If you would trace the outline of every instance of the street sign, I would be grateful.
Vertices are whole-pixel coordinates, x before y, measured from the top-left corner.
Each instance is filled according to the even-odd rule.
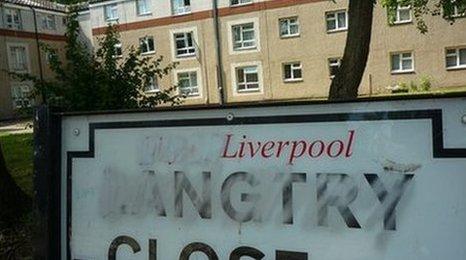
[[[301,105],[253,106],[153,112],[67,115],[61,115],[61,254],[63,259],[247,259],[295,259],[299,260],[448,259],[466,259],[466,125],[461,119],[466,113],[466,99],[461,98],[431,99]]]

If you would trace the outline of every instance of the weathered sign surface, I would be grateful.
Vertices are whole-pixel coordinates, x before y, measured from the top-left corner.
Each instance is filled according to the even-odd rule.
[[[64,116],[62,123],[62,198],[62,243],[62,258],[67,259],[278,259],[353,260],[394,259],[466,259],[466,125],[462,118],[466,113],[466,100],[458,98],[431,100],[417,100],[310,105],[277,106],[98,115]]]

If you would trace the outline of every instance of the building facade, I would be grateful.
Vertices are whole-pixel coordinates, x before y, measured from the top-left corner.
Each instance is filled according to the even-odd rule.
[[[225,102],[239,102],[308,99],[321,99],[327,97],[332,78],[338,68],[344,49],[348,25],[347,1],[303,0],[299,1],[283,0],[196,0],[110,0],[90,3],[89,19],[93,41],[102,36],[108,23],[117,24],[121,34],[121,44],[117,47],[123,50],[130,46],[141,46],[144,55],[164,56],[167,62],[178,62],[179,66],[170,77],[160,79],[159,86],[164,87],[179,83],[180,91],[188,94],[185,104],[218,103],[220,95],[218,88],[223,88]],[[466,20],[463,13],[457,10],[457,18],[453,25],[438,16],[425,18],[430,32],[422,35],[416,26],[412,10],[408,7],[398,7],[394,21],[388,19],[386,10],[378,4],[375,11],[371,49],[366,71],[360,86],[360,94],[365,96],[389,92],[390,87],[402,84],[415,84],[427,79],[433,87],[445,88],[466,86]]]
[[[347,0],[328,1],[324,0],[109,0],[99,0],[90,3],[88,9],[81,11],[79,17],[84,36],[90,48],[95,47],[99,38],[103,37],[108,24],[115,24],[120,32],[120,43],[115,46],[123,56],[131,46],[140,48],[142,55],[155,58],[163,55],[165,64],[177,62],[179,66],[168,76],[155,80],[148,88],[148,93],[175,85],[179,85],[179,91],[187,96],[184,105],[244,102],[265,102],[283,100],[323,99],[327,97],[332,78],[338,69],[345,45],[348,25]],[[427,80],[435,88],[456,88],[466,86],[466,19],[464,14],[458,9],[455,23],[451,24],[440,17],[425,17],[430,32],[422,35],[416,27],[412,10],[408,7],[398,7],[395,18],[389,22],[385,8],[376,5],[370,53],[366,70],[360,86],[360,95],[367,96],[388,93],[393,86],[415,83]]]
[[[2,1],[0,4],[0,57],[0,119],[6,119],[13,118],[18,116],[18,109],[32,106],[35,100],[31,99],[32,82],[25,82],[12,78],[8,72],[24,73],[28,73],[39,78],[50,79],[53,75],[48,66],[49,55],[38,47],[42,44],[46,44],[55,49],[59,50],[63,49],[65,39],[64,34],[66,26],[66,8],[60,5],[43,2],[19,1]]]

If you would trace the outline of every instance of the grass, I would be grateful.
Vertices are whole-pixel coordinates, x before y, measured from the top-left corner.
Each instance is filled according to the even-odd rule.
[[[3,152],[6,162],[8,169],[18,185],[30,196],[32,196],[33,192],[33,135],[29,133],[27,134],[6,134],[0,135],[0,142],[2,146]]]

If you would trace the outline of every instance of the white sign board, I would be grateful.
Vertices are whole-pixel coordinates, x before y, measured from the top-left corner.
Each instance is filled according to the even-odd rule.
[[[466,100],[459,98],[450,99],[346,103],[338,104],[276,106],[97,115],[64,116],[62,126],[62,191],[64,199],[62,205],[62,259],[185,259],[255,259],[338,260],[409,259],[413,260],[466,259],[466,124],[461,120],[466,113]]]

